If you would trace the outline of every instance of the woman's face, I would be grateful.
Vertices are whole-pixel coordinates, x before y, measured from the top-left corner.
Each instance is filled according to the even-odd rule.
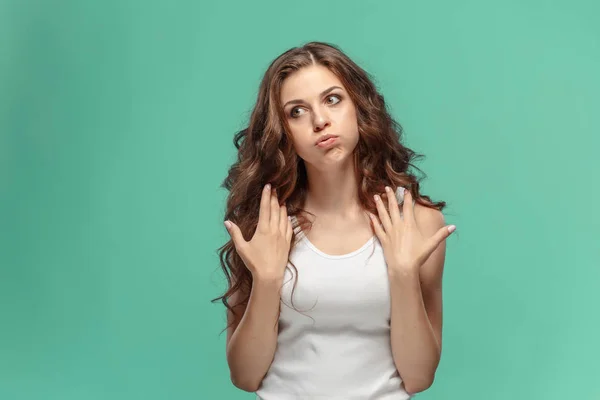
[[[343,160],[353,153],[359,138],[358,127],[355,106],[340,80],[326,67],[319,65],[314,65],[299,70],[288,76],[283,82],[281,92],[281,102],[296,152],[305,162],[318,167],[324,167]],[[335,135],[334,139],[317,145],[318,141],[326,135]]]

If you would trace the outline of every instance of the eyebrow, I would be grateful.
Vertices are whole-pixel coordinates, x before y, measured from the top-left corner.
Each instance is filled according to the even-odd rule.
[[[321,97],[325,95],[335,89],[342,89],[341,87],[337,86],[332,86],[320,93],[320,97]],[[285,103],[286,104],[282,107],[284,108],[291,104],[299,104],[303,103],[303,101],[298,99],[294,99],[296,100],[291,100]]]

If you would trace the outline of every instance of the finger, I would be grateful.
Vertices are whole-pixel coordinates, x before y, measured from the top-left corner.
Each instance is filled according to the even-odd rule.
[[[375,233],[382,243],[384,239],[385,241],[386,234],[381,224],[380,223],[378,217],[373,214],[369,212],[369,216],[371,220]]]
[[[410,223],[411,223],[415,222],[414,217],[413,199],[412,194],[410,190],[406,189],[404,195],[403,210],[404,218],[405,222]]]
[[[395,225],[400,225],[401,220],[400,216],[400,212],[398,202],[395,194],[389,186],[386,186],[385,188],[387,196],[389,212],[392,224]]]
[[[279,208],[279,204],[277,196],[276,189],[272,190],[271,200],[271,211],[270,220],[271,228],[274,229],[278,229],[279,227],[279,217],[280,213]]]
[[[279,227],[281,234],[284,235],[286,234],[288,220],[287,217],[287,208],[285,204],[283,204],[280,208]]]
[[[390,219],[387,211],[382,200],[379,196],[380,195],[376,195],[374,196],[375,200],[377,209],[378,210],[379,218],[385,230],[385,232],[391,232],[392,227],[392,223]]]
[[[291,221],[292,220],[288,218],[287,228],[286,233],[286,239],[288,243],[290,242],[293,235],[293,226]]]
[[[441,228],[431,237],[429,239],[425,244],[421,255],[421,259],[424,263],[429,257],[439,246],[447,237],[449,237],[456,227],[453,225],[445,226]]]
[[[224,223],[230,236],[232,239],[236,248],[239,252],[239,249],[243,248],[246,243],[247,243],[244,238],[241,231],[238,226],[234,223],[228,220],[224,222]]]
[[[260,205],[259,214],[258,228],[267,228],[269,224],[270,218],[270,184],[268,184],[263,188]]]

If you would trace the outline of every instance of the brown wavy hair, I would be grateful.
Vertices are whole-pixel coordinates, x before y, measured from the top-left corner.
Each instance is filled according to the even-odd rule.
[[[302,207],[307,195],[307,176],[304,162],[296,153],[293,147],[289,128],[280,103],[280,90],[286,77],[302,68],[314,65],[321,65],[327,68],[340,79],[356,107],[359,138],[354,154],[354,163],[358,179],[358,197],[363,208],[376,215],[377,211],[373,197],[375,193],[385,193],[384,187],[388,185],[394,189],[401,186],[410,190],[415,202],[441,211],[446,205],[444,201],[436,202],[419,192],[419,182],[427,176],[414,164],[422,156],[402,144],[403,128],[391,116],[387,110],[384,98],[378,91],[370,75],[349,58],[337,45],[321,42],[310,42],[304,45],[287,50],[272,62],[263,76],[256,101],[247,127],[236,134],[233,142],[238,151],[237,160],[230,168],[221,186],[229,191],[224,219],[229,219],[238,225],[245,239],[249,240],[253,235],[258,222],[261,193],[265,184],[270,183],[277,192],[280,204],[286,203],[288,215],[296,217],[297,221],[290,245],[290,254],[296,241],[296,227],[306,230],[312,225],[302,213],[308,213]],[[226,308],[234,311],[228,300],[235,291],[244,290],[239,304],[247,304],[252,284],[252,275],[243,262],[231,239],[218,250],[221,267],[229,285],[224,294],[211,301],[222,301]],[[420,176],[415,175],[411,170],[419,172]]]

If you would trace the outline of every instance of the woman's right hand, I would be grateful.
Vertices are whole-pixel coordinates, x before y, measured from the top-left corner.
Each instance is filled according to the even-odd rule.
[[[239,227],[231,221],[225,221],[225,225],[232,239],[237,252],[255,279],[282,279],[288,262],[290,243],[293,231],[291,221],[288,219],[286,205],[279,206],[277,195],[274,190],[271,194],[271,186],[267,184],[263,189],[261,198],[257,228],[252,238],[249,242],[245,240]]]

